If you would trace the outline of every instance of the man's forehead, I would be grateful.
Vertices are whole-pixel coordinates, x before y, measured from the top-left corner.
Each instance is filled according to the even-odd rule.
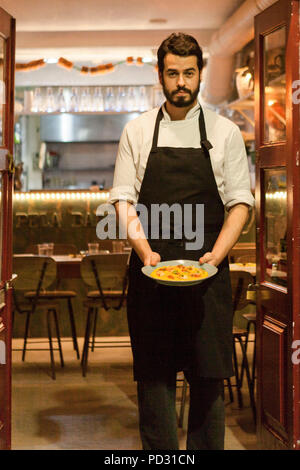
[[[197,68],[197,58],[195,55],[187,56],[180,56],[169,53],[165,55],[164,62],[165,69],[180,69]]]

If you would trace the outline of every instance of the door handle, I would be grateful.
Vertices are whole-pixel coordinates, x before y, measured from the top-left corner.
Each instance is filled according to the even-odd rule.
[[[8,165],[8,169],[9,173],[14,174],[15,170],[15,168],[14,159],[12,154],[8,153],[7,156]]]
[[[13,283],[17,277],[17,274],[12,274],[12,275],[11,279],[7,280],[5,283],[5,289],[6,291],[12,288],[13,287]]]
[[[259,288],[259,284],[255,284],[257,283],[253,284],[249,284],[247,289],[247,293],[246,297],[248,301],[249,300],[255,302],[256,300],[256,294]]]

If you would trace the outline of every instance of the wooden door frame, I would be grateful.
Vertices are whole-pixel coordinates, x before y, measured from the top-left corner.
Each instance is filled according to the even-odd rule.
[[[12,205],[13,191],[13,161],[14,129],[14,85],[15,63],[15,19],[10,16],[6,11],[0,8],[0,30],[6,40],[7,38],[6,47],[4,79],[6,84],[5,93],[6,105],[5,112],[3,142],[0,148],[2,156],[3,164],[0,170],[2,175],[2,198],[1,203],[3,227],[3,234],[1,251],[2,272],[1,284],[5,305],[4,309],[0,312],[5,328],[1,334],[1,338],[5,343],[6,363],[0,366],[0,379],[4,387],[4,399],[0,406],[0,449],[11,449],[11,352],[12,320],[11,316],[12,308],[12,288],[10,282],[12,275],[12,221],[13,209]]]
[[[287,449],[300,448],[298,443],[299,437],[299,367],[292,364],[291,356],[293,352],[290,347],[295,337],[300,338],[300,323],[298,318],[300,309],[300,291],[299,287],[300,271],[300,243],[299,186],[300,182],[299,173],[299,107],[292,103],[293,84],[299,77],[299,0],[280,0],[255,18],[255,50],[256,54],[255,96],[256,174],[256,209],[257,231],[256,235],[257,249],[257,278],[260,285],[262,277],[262,267],[264,267],[263,247],[265,230],[263,217],[264,211],[262,195],[264,190],[263,185],[262,168],[268,167],[285,166],[287,173],[287,213],[288,279],[288,290],[285,307],[289,313],[286,327],[287,343],[282,345],[287,363],[282,370],[286,367],[286,385],[283,380],[281,386],[286,387],[286,400],[280,412],[285,413],[287,434],[285,438],[274,429],[268,428],[262,419],[262,404],[261,389],[264,380],[262,368],[262,347],[261,342],[263,325],[261,297],[261,287],[258,294],[257,356],[258,360],[258,442],[264,442],[272,448]],[[286,24],[286,142],[276,144],[263,144],[263,128],[264,124],[263,115],[263,61],[262,50],[263,36]],[[285,291],[279,288],[277,294],[277,302],[283,302],[283,296],[279,293]],[[283,165],[282,153],[283,149],[287,157]],[[276,291],[272,290],[272,296],[276,297]]]

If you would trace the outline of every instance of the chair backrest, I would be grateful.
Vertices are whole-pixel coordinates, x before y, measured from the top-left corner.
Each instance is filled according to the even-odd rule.
[[[78,250],[77,249],[75,245],[71,244],[58,244],[54,244],[53,254],[56,255],[72,254],[76,254]],[[26,249],[26,253],[38,254],[38,244],[31,244],[33,245],[28,245]]]
[[[235,262],[238,263],[256,263],[256,254],[252,252],[250,253],[241,254],[237,256],[236,255]]]
[[[129,257],[128,253],[112,253],[108,254],[86,255],[81,262],[81,275],[84,282],[91,288],[98,289],[97,274],[101,285],[102,290],[122,290],[125,277],[126,279],[127,273],[128,261]]]
[[[108,306],[105,298],[104,291],[119,291],[121,294],[121,301],[118,308],[120,308],[124,299],[125,298],[128,278],[127,274],[128,270],[129,253],[112,253],[108,254],[86,255],[81,262],[81,276],[86,285],[90,288],[99,290],[103,305],[108,310]]]
[[[23,256],[14,255],[13,260],[13,272],[18,276],[14,279],[13,286],[13,290],[14,308],[21,313],[22,309],[22,303],[25,300],[24,295],[27,291],[32,291],[36,294],[30,299],[32,311],[33,314],[38,303],[40,292],[46,289],[56,281],[56,274],[57,270],[55,261],[51,258],[45,256],[31,255],[21,255]]]
[[[16,291],[24,291],[37,290],[40,284],[40,289],[47,289],[56,279],[56,262],[50,257],[34,255],[13,255],[13,272],[18,275],[13,284]]]
[[[233,306],[234,312],[242,309],[247,306],[251,302],[247,298],[247,292],[249,284],[253,284],[253,278],[250,273],[246,271],[239,270],[237,271],[230,271],[230,276],[232,291],[232,296]]]

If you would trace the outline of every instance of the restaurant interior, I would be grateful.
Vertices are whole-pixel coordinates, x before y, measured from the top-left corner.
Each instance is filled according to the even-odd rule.
[[[140,450],[136,388],[132,373],[132,357],[126,314],[127,274],[131,248],[126,238],[98,239],[97,225],[101,219],[98,208],[107,202],[112,184],[119,139],[126,123],[165,101],[158,79],[156,55],[159,44],[173,31],[183,31],[195,37],[203,49],[204,61],[199,98],[200,102],[239,126],[245,142],[253,196],[257,196],[257,173],[255,69],[257,54],[254,26],[255,17],[274,5],[276,1],[228,0],[196,1],[134,2],[91,0],[81,3],[75,0],[46,2],[2,0],[0,6],[16,19],[14,125],[13,272],[16,276],[13,285],[12,340],[12,416],[11,449],[53,450],[58,449],[100,449]],[[257,277],[257,212],[253,209],[238,241],[229,254],[234,311],[234,376],[223,381],[226,412],[225,450],[255,450],[261,447],[257,409],[257,363],[256,346],[257,312],[256,297]],[[268,226],[267,280],[285,290],[287,285],[287,239],[286,176],[282,169],[269,169],[265,206],[266,222]],[[270,142],[280,142],[285,138],[286,126],[282,110],[285,86],[285,47],[279,30],[268,44],[268,137]],[[186,439],[189,387],[182,374],[178,374],[176,407],[178,416],[178,433],[182,450]]]

